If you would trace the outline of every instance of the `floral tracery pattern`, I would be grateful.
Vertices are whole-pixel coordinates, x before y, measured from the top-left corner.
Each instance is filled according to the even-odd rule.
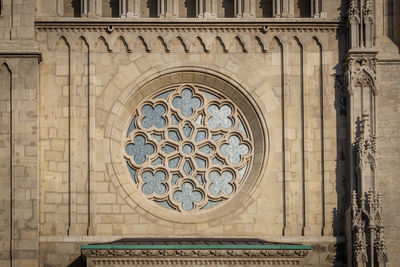
[[[200,212],[222,204],[229,199],[233,197],[244,182],[253,160],[253,143],[248,124],[238,107],[227,97],[210,88],[201,85],[186,84],[167,87],[142,102],[136,109],[127,131],[124,150],[124,156],[130,168],[129,172],[138,189],[147,198],[165,208],[184,213]]]

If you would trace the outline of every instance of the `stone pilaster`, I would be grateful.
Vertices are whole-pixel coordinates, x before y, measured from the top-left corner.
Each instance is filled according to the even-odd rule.
[[[89,15],[89,1],[91,0],[81,0],[81,16],[84,17],[88,17]]]
[[[246,18],[254,18],[255,16],[256,5],[256,1],[254,0],[241,0],[243,4],[243,17]]]
[[[273,17],[278,17],[276,18],[282,17],[282,0],[273,0]]]
[[[125,18],[127,17],[127,1],[125,0],[120,0],[119,5],[120,13],[120,17]]]
[[[56,14],[59,16],[63,16],[64,11],[63,8],[64,10],[64,5],[63,0],[56,0]]]
[[[388,260],[383,231],[381,195],[376,193],[377,176],[376,165],[377,152],[376,147],[376,120],[377,116],[376,101],[378,91],[376,77],[376,59],[377,52],[374,48],[374,6],[371,0],[350,0],[347,11],[348,21],[349,50],[346,57],[345,74],[347,93],[348,135],[349,181],[349,190],[352,197],[351,206],[351,212],[347,212],[347,225],[347,238],[353,242],[348,242],[348,264],[356,266],[366,266],[367,262],[370,266],[383,266]]]
[[[234,0],[234,6],[235,10],[234,11],[235,17],[240,18],[244,17],[243,16],[243,1],[241,0]]]
[[[350,0],[347,13],[348,17],[349,39],[349,49],[360,48],[365,48],[369,49],[373,48],[374,30],[374,18],[375,14],[373,4],[371,0],[367,0],[363,1],[359,0]]]
[[[90,7],[89,5],[90,12],[90,16],[93,17],[101,17],[102,15],[102,0],[90,0]]]
[[[158,0],[159,17],[161,18],[165,18],[178,17],[179,15],[179,1],[177,0]]]
[[[217,16],[217,0],[196,0],[196,13],[198,18],[216,18]]]
[[[294,0],[284,0],[280,3],[282,3],[282,17],[294,17],[294,4],[295,6]]]
[[[140,0],[129,0],[125,2],[127,3],[126,10],[126,17],[140,17]]]

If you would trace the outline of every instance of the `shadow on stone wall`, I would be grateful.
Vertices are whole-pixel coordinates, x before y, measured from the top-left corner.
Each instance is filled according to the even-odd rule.
[[[86,262],[85,258],[81,255],[70,264],[69,263],[68,267],[86,267]]]
[[[347,33],[345,28],[339,28],[337,33],[338,47],[338,63],[335,67],[335,96],[336,124],[337,151],[336,162],[336,180],[337,206],[331,211],[332,221],[333,235],[338,238],[344,238],[345,234],[345,212],[348,199],[347,193],[349,184],[346,178],[348,176],[347,167],[347,162],[346,158],[347,154],[347,132],[346,99],[346,91],[344,81],[344,75],[345,73],[343,61],[347,50]],[[329,249],[334,250],[335,254],[335,258],[333,260],[333,266],[337,267],[342,266],[346,266],[346,244],[345,240],[338,240],[334,247]],[[342,1],[341,5],[338,9],[341,19],[345,21],[346,13],[346,1]]]

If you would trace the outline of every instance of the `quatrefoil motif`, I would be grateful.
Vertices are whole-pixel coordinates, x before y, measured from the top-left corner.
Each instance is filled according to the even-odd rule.
[[[233,180],[233,174],[229,171],[223,171],[221,174],[216,171],[212,171],[209,175],[209,180],[212,182],[209,188],[210,192],[215,195],[222,193],[226,195],[232,194],[233,190],[233,186],[229,183]]]
[[[182,184],[182,189],[180,192],[179,190],[174,193],[173,197],[175,201],[182,203],[182,206],[185,211],[191,211],[194,207],[194,203],[200,202],[202,199],[202,195],[199,191],[195,190],[194,191],[194,187],[190,182],[186,182]]]
[[[208,122],[210,127],[215,128],[219,127],[220,126],[224,128],[230,128],[233,124],[231,119],[229,117],[232,113],[232,109],[229,105],[224,105],[220,108],[216,105],[210,105],[208,109],[208,112],[211,116]]]
[[[201,104],[200,98],[196,97],[193,97],[193,92],[189,89],[183,89],[181,93],[181,97],[177,96],[179,97],[174,98],[172,102],[173,106],[181,110],[182,115],[186,117],[190,117],[193,113],[193,109],[199,108]]]
[[[161,195],[165,193],[166,191],[166,186],[162,183],[164,182],[166,178],[166,174],[162,171],[156,171],[153,176],[153,173],[149,171],[145,171],[142,175],[142,178],[145,183],[142,188],[143,193],[147,195],[149,195],[155,192],[156,194]]]
[[[134,138],[134,142],[133,144],[131,143],[126,146],[126,153],[131,156],[133,155],[134,157],[134,161],[138,164],[143,164],[146,160],[146,156],[154,153],[155,149],[153,145],[149,143],[146,143],[146,138],[142,135],[138,135]]]
[[[244,183],[251,169],[254,155],[253,142],[248,122],[240,109],[228,96],[197,84],[177,84],[160,89],[144,99],[133,112],[133,118],[128,126],[123,154],[130,174],[136,187],[144,198],[157,204],[163,208],[184,214],[201,213],[205,210],[214,208],[229,200],[237,193]]]
[[[228,140],[229,144],[223,144],[220,149],[221,153],[228,156],[231,163],[236,164],[240,162],[242,154],[243,155],[245,155],[250,152],[248,146],[244,144],[240,144],[241,141],[240,141],[239,137],[235,136],[231,136]]]
[[[143,106],[142,111],[143,116],[144,114],[144,118],[142,120],[142,124],[144,128],[149,128],[153,126],[153,125],[158,128],[161,128],[165,126],[166,122],[166,121],[163,117],[163,116],[166,112],[166,110],[164,106],[159,104],[153,108],[152,106],[148,105]]]

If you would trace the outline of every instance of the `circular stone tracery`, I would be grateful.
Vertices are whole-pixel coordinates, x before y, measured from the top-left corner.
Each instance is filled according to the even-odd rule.
[[[250,171],[254,155],[254,144],[248,123],[239,108],[230,99],[213,89],[197,84],[183,84],[167,87],[144,100],[136,109],[127,131],[124,149],[124,157],[133,180],[138,188],[148,200],[153,201],[165,208],[183,213],[196,213],[221,205],[235,195],[244,183]]]

